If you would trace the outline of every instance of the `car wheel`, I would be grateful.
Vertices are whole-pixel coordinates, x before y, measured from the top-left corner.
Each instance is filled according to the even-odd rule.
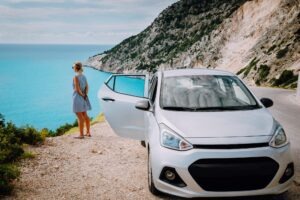
[[[152,169],[151,161],[150,156],[150,150],[148,150],[148,184],[149,190],[152,194],[157,196],[158,195],[162,193],[158,190],[157,189],[154,184],[153,182]]]

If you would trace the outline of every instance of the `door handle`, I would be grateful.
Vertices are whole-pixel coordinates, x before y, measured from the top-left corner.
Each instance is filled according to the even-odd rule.
[[[115,101],[115,99],[108,97],[103,97],[102,100],[105,101],[111,101],[111,102]]]

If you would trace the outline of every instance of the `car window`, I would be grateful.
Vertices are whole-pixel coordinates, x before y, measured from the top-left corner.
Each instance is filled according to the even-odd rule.
[[[163,109],[174,109],[187,111],[208,110],[240,110],[260,108],[260,107],[253,96],[241,81],[236,77],[232,76],[210,75],[195,75],[191,76],[184,76],[168,77],[164,78],[162,86],[160,104]]]
[[[114,90],[115,76],[112,77],[112,79],[111,77],[107,83],[107,86],[113,90]]]
[[[144,97],[145,78],[145,76],[124,76],[120,75],[122,76],[115,76],[114,85],[114,86],[113,90],[118,93],[134,96],[140,97]]]

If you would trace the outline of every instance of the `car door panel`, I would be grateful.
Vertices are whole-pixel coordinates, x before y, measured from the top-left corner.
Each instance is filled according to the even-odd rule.
[[[113,90],[112,88],[108,87],[108,84],[104,84],[99,91],[98,96],[104,114],[107,121],[116,134],[123,137],[139,140],[145,140],[145,111],[139,110],[134,107],[137,101],[145,99],[144,97],[140,97],[119,93]],[[145,87],[148,87],[147,83],[147,78],[145,78]]]

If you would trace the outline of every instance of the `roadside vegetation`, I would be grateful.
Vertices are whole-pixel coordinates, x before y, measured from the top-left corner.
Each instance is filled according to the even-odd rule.
[[[28,152],[24,152],[23,145],[25,144],[34,145],[38,145],[43,143],[44,139],[38,131],[32,127],[27,126],[25,127],[18,127],[14,125],[14,124],[10,122],[6,123],[4,119],[3,115],[0,114],[0,195],[4,195],[8,194],[12,191],[13,187],[13,181],[19,177],[20,173],[16,161],[20,160],[22,157],[25,158],[31,157]]]
[[[54,131],[45,128],[40,131],[31,126],[26,126],[18,127],[11,122],[5,122],[4,116],[0,113],[0,195],[7,195],[11,193],[13,189],[14,182],[20,175],[20,171],[18,166],[18,162],[22,159],[33,159],[36,155],[32,152],[25,150],[27,145],[42,145],[44,142],[46,137],[52,137],[59,136],[65,134],[69,134],[78,131],[78,125],[76,120],[73,124],[67,123],[61,126]],[[91,124],[95,124],[104,120],[103,114],[101,114],[92,120]]]
[[[297,86],[298,75],[294,75],[293,71],[291,70],[284,70],[281,74],[278,79],[273,79],[272,82],[272,86],[278,87],[289,88],[296,88]]]
[[[260,68],[259,66],[257,73],[258,71],[258,76],[256,82],[254,82],[258,85],[260,85],[262,81],[266,81],[270,71],[270,67],[268,65],[262,64],[264,65],[260,65]]]

